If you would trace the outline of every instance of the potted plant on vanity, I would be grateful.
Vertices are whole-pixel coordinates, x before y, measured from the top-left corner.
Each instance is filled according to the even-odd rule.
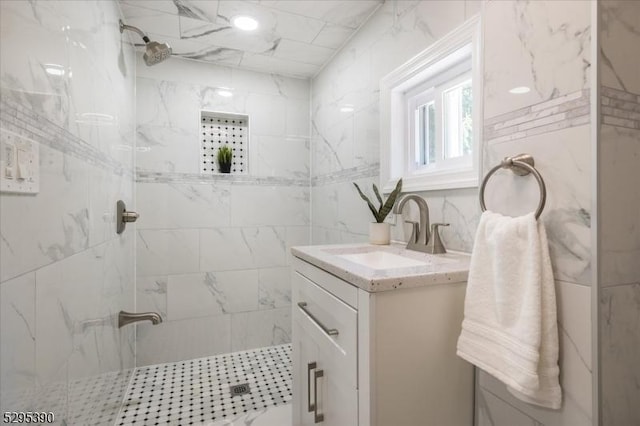
[[[232,160],[232,151],[228,146],[223,146],[218,149],[217,155],[217,160],[220,173],[230,173]]]
[[[368,197],[364,194],[360,188],[355,182],[353,183],[362,199],[366,202],[376,221],[371,223],[369,229],[369,238],[371,244],[385,245],[390,243],[390,224],[383,222],[392,209],[399,194],[400,194],[402,186],[402,178],[397,183],[395,188],[390,194],[386,201],[384,201],[376,185],[372,185],[375,196],[380,204],[379,208],[375,207]]]

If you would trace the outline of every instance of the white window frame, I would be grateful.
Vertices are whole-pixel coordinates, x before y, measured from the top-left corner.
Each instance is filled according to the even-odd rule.
[[[391,191],[399,178],[403,178],[403,192],[409,192],[474,187],[478,186],[481,171],[482,99],[481,22],[477,15],[383,78],[380,83],[380,126],[381,142],[380,182],[384,192]],[[472,83],[473,107],[473,145],[471,158],[467,156],[445,160],[437,160],[435,164],[419,168],[415,168],[415,141],[416,129],[410,116],[420,102],[441,96],[443,91],[471,77]],[[441,112],[436,107],[436,120],[442,121]],[[437,126],[435,131],[442,132],[442,126]],[[435,140],[443,140],[437,136]]]

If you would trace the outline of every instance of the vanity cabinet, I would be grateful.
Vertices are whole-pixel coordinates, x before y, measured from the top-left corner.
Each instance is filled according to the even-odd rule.
[[[394,288],[383,291],[367,291],[305,260],[295,257],[292,283],[293,409],[293,425],[360,426],[420,426],[424,425],[469,426],[473,425],[473,367],[455,355],[456,343],[461,327],[465,282],[451,282],[404,288],[401,283]]]

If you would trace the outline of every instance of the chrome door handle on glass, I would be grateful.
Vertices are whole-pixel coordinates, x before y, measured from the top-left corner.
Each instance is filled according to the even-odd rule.
[[[337,336],[339,333],[337,329],[330,329],[320,322],[307,308],[308,303],[304,302],[298,302],[299,307],[305,314],[329,336]]]

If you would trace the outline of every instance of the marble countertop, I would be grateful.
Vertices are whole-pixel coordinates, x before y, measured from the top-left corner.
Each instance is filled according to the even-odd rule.
[[[368,292],[377,292],[450,283],[466,282],[468,275],[470,255],[465,253],[454,252],[438,255],[433,255],[405,249],[405,244],[393,243],[389,245],[351,244],[304,246],[293,247],[291,250],[293,255],[334,275]],[[373,259],[379,258],[380,262],[378,268],[357,260],[372,253]],[[387,267],[381,266],[395,264]]]

